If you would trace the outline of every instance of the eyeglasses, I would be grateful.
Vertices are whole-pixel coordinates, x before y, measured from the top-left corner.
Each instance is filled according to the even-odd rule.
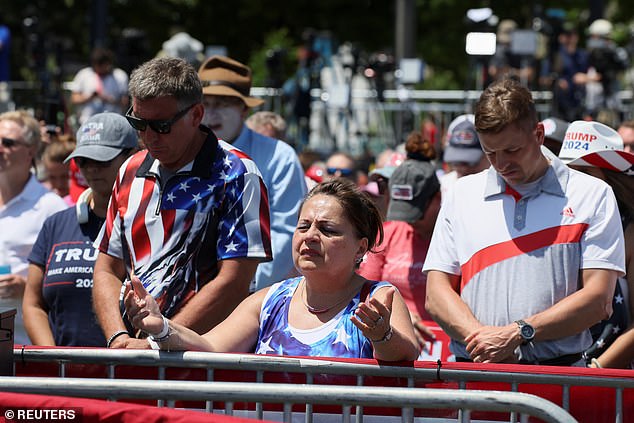
[[[130,107],[125,116],[128,121],[133,128],[138,131],[145,131],[148,126],[155,132],[159,134],[169,134],[171,130],[172,125],[188,113],[188,111],[197,104],[193,104],[178,112],[173,118],[166,120],[149,120],[136,117],[132,115],[132,107]]]
[[[339,172],[341,176],[347,177],[352,176],[352,175],[354,171],[352,169],[344,168],[328,167],[326,170],[329,175],[334,175],[338,172]]]
[[[1,139],[1,143],[4,148],[11,148],[17,145],[26,145],[26,143],[15,139],[6,137],[2,137]]]

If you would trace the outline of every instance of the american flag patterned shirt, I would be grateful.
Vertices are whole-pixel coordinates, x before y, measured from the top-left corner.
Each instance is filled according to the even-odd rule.
[[[270,236],[269,209],[266,188],[255,165],[247,155],[219,141],[207,128],[200,126],[209,136],[194,160],[162,182],[158,161],[146,151],[138,152],[126,161],[120,169],[111,197],[105,223],[94,244],[100,251],[123,260],[128,271],[139,277],[147,291],[156,299],[164,315],[172,316],[204,285],[217,275],[219,260],[248,257],[268,261],[272,258]]]
[[[279,282],[271,286],[263,301],[260,313],[260,326],[255,353],[269,355],[358,358],[373,358],[373,349],[372,344],[350,320],[360,302],[361,292],[357,293],[341,313],[333,318],[336,322],[332,330],[323,337],[309,344],[304,343],[300,340],[294,337],[288,321],[288,317],[291,299],[303,277],[296,277]],[[386,282],[367,281],[369,292],[368,298],[372,296],[376,290],[382,287],[392,285]],[[316,327],[315,332],[321,329]]]

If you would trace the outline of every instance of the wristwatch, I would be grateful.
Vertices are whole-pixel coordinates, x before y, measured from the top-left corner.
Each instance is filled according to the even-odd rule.
[[[514,322],[518,325],[520,335],[523,340],[522,344],[524,345],[528,344],[532,342],[535,336],[535,329],[533,326],[522,320],[518,320]]]

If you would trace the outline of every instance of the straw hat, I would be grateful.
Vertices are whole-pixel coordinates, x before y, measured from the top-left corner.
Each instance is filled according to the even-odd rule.
[[[241,98],[248,107],[256,107],[264,103],[264,100],[249,96],[252,82],[251,69],[247,66],[230,58],[218,55],[214,55],[207,59],[199,68],[198,74],[202,82],[204,95],[232,96]]]

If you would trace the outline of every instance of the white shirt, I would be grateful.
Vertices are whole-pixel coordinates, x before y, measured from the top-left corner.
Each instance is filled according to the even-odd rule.
[[[26,277],[28,272],[28,263],[27,259],[36,240],[38,234],[46,218],[55,213],[68,207],[64,200],[38,182],[34,175],[32,175],[21,193],[6,204],[0,207],[0,247],[4,253],[4,258],[11,267],[11,274],[16,274]],[[0,299],[0,309],[16,308],[14,342],[18,344],[31,344],[24,328],[22,320],[22,298],[19,299]]]
[[[82,69],[76,74],[72,83],[72,90],[86,95],[91,95],[95,92],[100,92],[105,95],[114,97],[116,103],[107,103],[99,98],[92,98],[87,102],[77,106],[79,122],[81,124],[94,114],[105,112],[126,113],[121,107],[121,99],[127,95],[128,77],[125,71],[117,68],[113,69],[112,73],[102,77],[97,74],[90,66]]]
[[[579,270],[592,268],[614,270],[623,275],[625,267],[623,234],[616,201],[611,188],[603,181],[568,168],[557,157],[551,157],[551,166],[533,192],[517,198],[508,192],[506,184],[493,168],[459,179],[443,203],[432,238],[423,271],[435,270],[461,276],[460,296],[480,322],[486,325],[502,326],[519,319],[541,312],[579,289]],[[541,360],[582,351],[591,345],[591,337],[587,330],[576,335],[561,339],[540,342],[523,356],[530,360]],[[451,349],[458,357],[469,357],[463,345],[452,340]]]

